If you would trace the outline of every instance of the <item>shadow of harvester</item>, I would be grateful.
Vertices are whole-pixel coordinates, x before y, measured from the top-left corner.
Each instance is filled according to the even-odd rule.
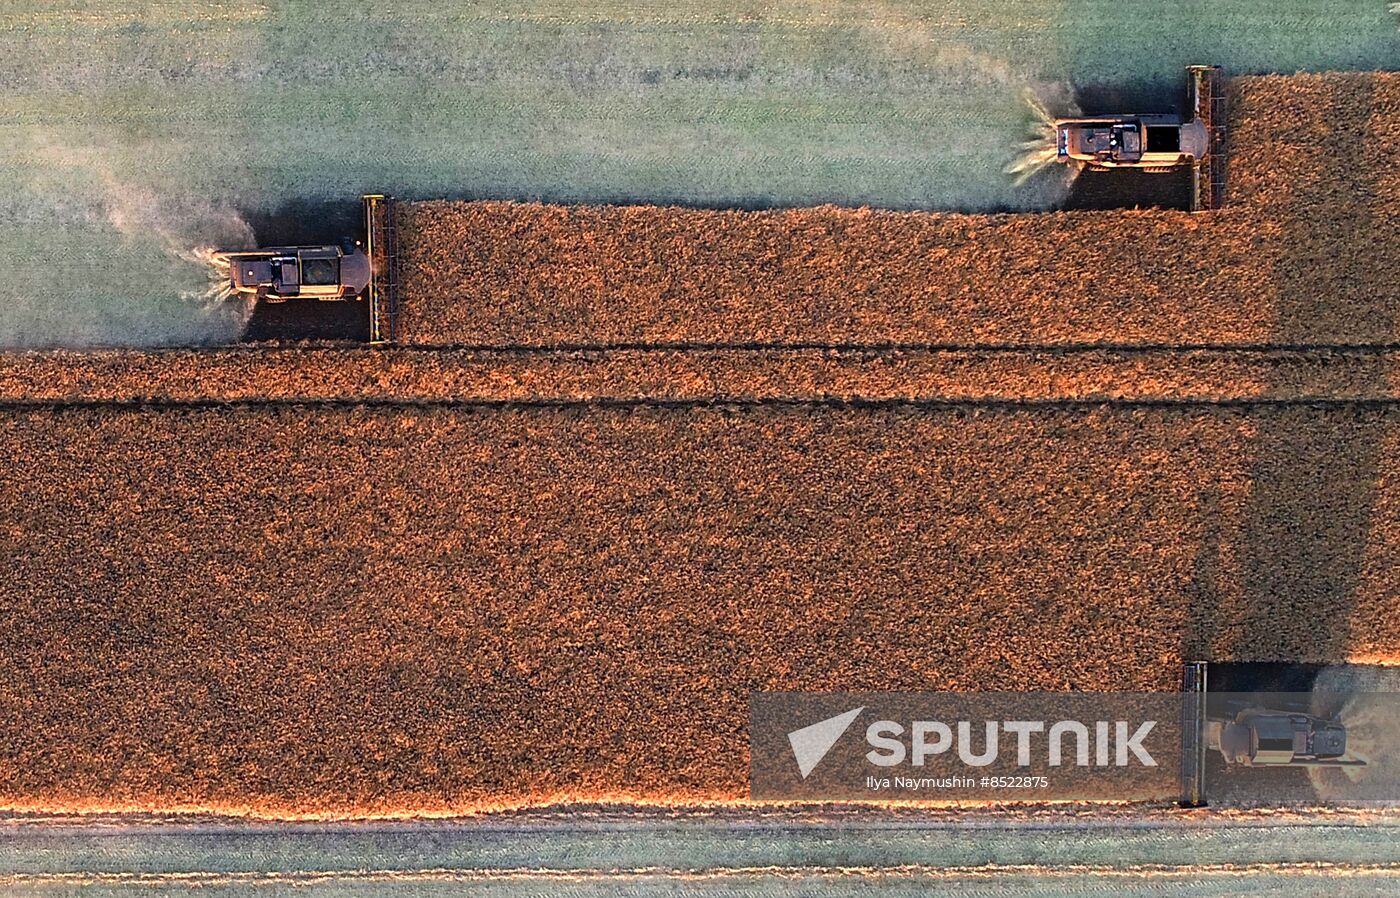
[[[1352,402],[1267,404],[1251,409],[1253,454],[1241,499],[1231,508],[1228,488],[1203,497],[1204,510],[1219,532],[1207,535],[1197,558],[1195,612],[1187,638],[1186,656],[1239,661],[1341,661],[1354,650],[1356,602],[1366,558],[1384,441],[1392,413],[1366,397],[1384,395],[1387,384],[1380,364],[1364,365]],[[1373,76],[1357,75],[1332,84],[1325,97],[1303,96],[1286,113],[1297,121],[1285,138],[1299,145],[1279,148],[1285,169],[1272,174],[1292,185],[1284,200],[1269,200],[1279,231],[1270,274],[1277,299],[1272,343],[1295,346],[1395,344],[1396,290],[1383,273],[1400,246],[1400,233],[1380,187],[1398,164],[1375,137],[1374,123],[1395,113],[1378,99]],[[1327,372],[1321,367],[1273,381],[1266,388],[1290,396],[1321,394]],[[1232,549],[1228,562],[1222,555],[1222,544]],[[1231,197],[1231,202],[1251,202],[1251,197]]]

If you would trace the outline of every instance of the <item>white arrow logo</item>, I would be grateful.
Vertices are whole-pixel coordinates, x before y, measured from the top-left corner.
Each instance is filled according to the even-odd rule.
[[[805,779],[834,745],[864,709],[860,707],[836,716],[788,733],[788,738],[799,767],[802,778]]]

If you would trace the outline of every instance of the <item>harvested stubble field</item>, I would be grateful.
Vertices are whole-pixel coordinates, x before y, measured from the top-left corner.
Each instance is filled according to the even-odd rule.
[[[279,406],[217,409],[11,409],[3,419],[4,626],[0,628],[0,796],[18,806],[250,807],[268,813],[439,811],[560,798],[735,799],[744,794],[746,694],[752,689],[1174,689],[1183,657],[1319,659],[1392,655],[1400,645],[1392,574],[1400,559],[1400,477],[1387,460],[1400,448],[1400,408],[991,410],[776,408],[335,409]]]
[[[1032,5],[1022,0],[589,0],[314,2],[247,0],[5,0],[0,11],[0,171],[7,193],[0,210],[0,346],[184,345],[234,342],[244,317],[180,296],[205,289],[203,268],[183,255],[192,245],[241,245],[285,220],[317,221],[331,229],[310,242],[339,237],[329,218],[354,194],[729,206],[874,205],[890,209],[1044,209],[1064,197],[1064,179],[1049,176],[1018,185],[1002,172],[1031,123],[1025,88],[1067,84],[1124,87],[1135,108],[1157,108],[1179,95],[1183,65],[1209,59],[1241,72],[1385,68],[1400,56],[1400,34],[1384,0],[1238,0],[1206,6],[1170,0],[1060,0]]]
[[[1400,73],[1243,77],[1233,80],[1229,209],[1207,216],[1160,210],[1009,215],[902,213],[828,207],[755,213],[650,207],[576,207],[503,203],[416,203],[404,208],[401,338],[410,343],[486,346],[815,344],[833,345],[1289,344],[1390,342],[1400,313],[1400,288],[1381,272],[1400,270],[1400,216],[1393,214],[1400,172]]]

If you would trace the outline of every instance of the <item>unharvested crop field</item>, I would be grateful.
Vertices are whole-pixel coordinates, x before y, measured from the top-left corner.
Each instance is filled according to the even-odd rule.
[[[598,403],[603,404],[1015,403],[1037,405],[1104,402],[1150,404],[1260,404],[1289,402],[1400,401],[1400,351],[1370,348],[1223,350],[881,350],[859,349],[553,350],[523,351],[266,347],[233,350],[0,353],[0,406],[283,404],[473,405]]]
[[[184,345],[236,340],[241,318],[180,294],[201,290],[203,273],[176,254],[200,244],[247,241],[252,227],[267,236],[289,220],[324,220],[362,191],[404,196],[734,206],[838,205],[972,210],[1041,208],[1062,198],[1065,185],[1052,176],[1018,188],[1002,171],[1031,122],[1022,91],[1035,86],[1051,97],[1074,84],[1085,106],[1163,108],[1180,97],[1183,65],[1216,61],[1237,72],[1388,68],[1400,57],[1400,34],[1384,0],[1240,0],[1207,4],[1160,0],[852,0],[700,0],[487,3],[398,0],[391,4],[265,0],[9,0],[0,11],[0,169],[8,191],[0,213],[0,345]]]
[[[752,689],[1174,689],[1182,658],[1332,660],[1396,656],[1393,572],[1400,559],[1400,480],[1389,461],[1400,447],[1400,412],[1392,407],[977,409],[775,407],[655,408],[315,408],[284,404],[259,408],[14,410],[5,413],[0,531],[6,535],[0,635],[0,796],[22,806],[251,807],[267,812],[448,810],[561,798],[732,799],[744,794],[746,695]]]
[[[405,209],[401,337],[405,342],[483,346],[761,344],[986,346],[1389,343],[1400,315],[1400,287],[1383,273],[1400,269],[1400,73],[1244,77],[1233,81],[1228,209],[1204,216],[1160,210],[978,216],[819,208],[756,213],[649,207],[573,207],[500,203],[421,203]]]

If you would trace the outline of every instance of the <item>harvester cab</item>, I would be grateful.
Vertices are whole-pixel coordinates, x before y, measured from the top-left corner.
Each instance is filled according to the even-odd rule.
[[[278,303],[290,299],[311,299],[333,301],[358,299],[364,294],[371,280],[370,259],[358,243],[347,239],[338,245],[265,248],[247,251],[222,251],[216,255],[229,264],[230,289],[235,294]]]

